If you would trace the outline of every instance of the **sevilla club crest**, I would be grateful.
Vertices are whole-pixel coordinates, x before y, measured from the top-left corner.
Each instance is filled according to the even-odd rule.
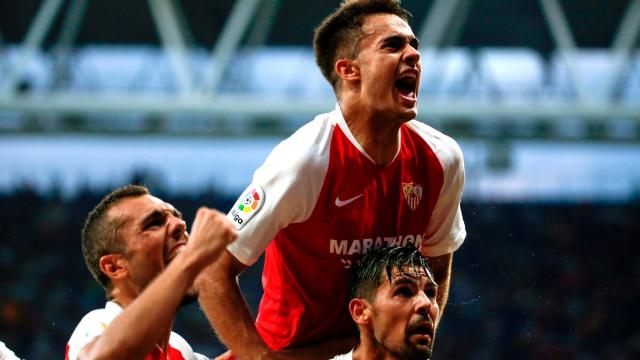
[[[423,192],[423,188],[421,184],[414,183],[413,181],[409,183],[402,183],[402,189],[404,197],[409,207],[413,210],[417,208],[422,198]]]

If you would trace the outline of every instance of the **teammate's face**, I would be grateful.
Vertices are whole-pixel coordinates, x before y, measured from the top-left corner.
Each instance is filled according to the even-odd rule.
[[[364,35],[359,44],[355,62],[359,69],[361,78],[360,99],[363,105],[372,110],[378,115],[388,118],[397,119],[402,122],[414,119],[417,114],[417,100],[421,71],[420,54],[417,49],[418,41],[407,22],[395,15],[389,14],[375,14],[366,17],[361,29]]]
[[[171,205],[151,195],[144,195],[136,197],[125,198],[112,207],[109,215],[121,221],[118,231],[118,236],[124,243],[126,250],[125,255],[129,277],[135,290],[139,293],[149,284],[184,247],[189,239],[186,230],[186,225],[180,213]]]
[[[431,356],[435,327],[435,322],[439,314],[439,308],[436,301],[437,286],[430,277],[423,272],[416,274],[413,269],[408,267],[406,270],[411,277],[404,277],[397,269],[392,274],[392,282],[386,281],[377,289],[374,301],[371,307],[371,324],[376,343],[384,353],[392,354],[399,359],[427,359]]]

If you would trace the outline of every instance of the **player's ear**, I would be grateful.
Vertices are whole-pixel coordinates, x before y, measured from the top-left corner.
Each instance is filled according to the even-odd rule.
[[[344,81],[353,81],[360,80],[360,73],[359,68],[356,61],[347,59],[338,59],[335,64],[335,71],[338,76]]]
[[[99,265],[100,269],[105,275],[111,279],[120,279],[126,276],[128,272],[127,267],[127,263],[126,259],[123,255],[117,254],[108,254],[102,256],[99,260]]]
[[[370,320],[371,314],[370,304],[366,300],[362,299],[355,298],[350,301],[348,306],[350,314],[352,318],[357,325],[363,325],[368,324]]]

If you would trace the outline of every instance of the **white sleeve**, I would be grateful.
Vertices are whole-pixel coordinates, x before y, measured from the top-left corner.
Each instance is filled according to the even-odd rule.
[[[172,347],[177,350],[181,353],[184,359],[189,360],[209,360],[210,358],[206,356],[201,354],[195,353],[187,341],[181,336],[175,332],[171,332],[169,342]]]
[[[263,165],[255,171],[253,181],[236,202],[227,216],[238,227],[238,238],[227,248],[238,260],[247,265],[253,264],[264,251],[279,230],[290,224],[304,221],[311,216],[321,189],[327,171],[331,132],[331,127],[328,121],[319,118],[304,126],[293,135],[278,145],[268,157]]]
[[[0,342],[0,360],[19,360],[19,358],[15,355],[13,351],[12,351],[8,348],[6,346],[1,340]]]
[[[95,310],[85,315],[74,331],[68,343],[68,360],[76,360],[80,350],[97,337],[103,333],[112,319],[104,319],[104,312],[101,308],[100,310]]]
[[[349,353],[337,355],[331,359],[329,360],[352,360],[353,358],[353,351],[355,350],[351,350]]]
[[[423,239],[421,251],[425,256],[434,257],[450,253],[458,249],[464,241],[466,232],[460,206],[465,177],[463,155],[459,145],[450,137],[422,123],[412,122],[413,127],[417,127],[419,132],[426,133],[425,140],[431,147],[442,165],[444,173],[444,179],[441,191],[432,214]]]

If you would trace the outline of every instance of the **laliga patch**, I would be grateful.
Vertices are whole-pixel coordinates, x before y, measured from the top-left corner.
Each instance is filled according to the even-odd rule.
[[[238,230],[242,228],[260,209],[264,201],[264,192],[259,185],[251,184],[244,193],[237,201],[226,217],[235,224]]]

